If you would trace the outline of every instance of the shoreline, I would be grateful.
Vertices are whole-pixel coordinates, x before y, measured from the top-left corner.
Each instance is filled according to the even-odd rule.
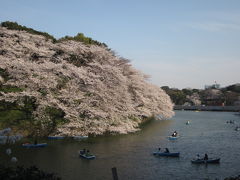
[[[187,106],[179,105],[175,105],[174,108],[174,110],[181,110],[196,111],[216,111],[231,112],[240,112],[240,106]]]

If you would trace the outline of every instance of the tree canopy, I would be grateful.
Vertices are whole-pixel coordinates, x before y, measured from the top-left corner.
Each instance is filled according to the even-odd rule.
[[[32,34],[41,35],[47,38],[48,39],[54,40],[52,41],[54,42],[58,41],[51,35],[45,32],[38,31],[31,28],[29,28],[25,26],[20,25],[16,22],[4,21],[6,22],[2,22],[1,25],[2,27],[6,27],[8,29],[14,30],[25,31]]]
[[[41,35],[47,38],[48,39],[50,39],[55,43],[63,41],[72,40],[80,42],[82,42],[87,45],[87,44],[92,45],[96,45],[100,46],[107,47],[107,45],[98,41],[91,39],[93,38],[87,37],[82,33],[79,33],[75,36],[66,36],[59,39],[57,39],[53,36],[45,32],[38,31],[31,28],[29,28],[25,26],[20,25],[16,22],[6,21],[4,22],[2,22],[1,25],[2,27],[6,27],[8,29],[14,30],[25,31],[32,34]]]

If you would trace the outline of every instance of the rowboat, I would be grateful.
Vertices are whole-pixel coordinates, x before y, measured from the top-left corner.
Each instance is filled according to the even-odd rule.
[[[197,164],[209,164],[220,163],[220,158],[215,158],[217,159],[210,159],[206,160],[202,159],[197,159],[191,160],[192,163]]]
[[[178,136],[168,136],[168,139],[171,140],[176,140],[180,137]]]
[[[87,159],[94,159],[97,158],[93,155],[89,154],[90,155],[84,154],[79,154],[80,157]]]
[[[86,159],[95,159],[96,157],[96,156],[88,153],[84,153],[83,150],[80,150],[79,152],[79,156]]]
[[[24,143],[26,144],[22,144],[22,146],[28,148],[32,148],[45,147],[47,146],[47,143],[42,143],[36,144]]]
[[[169,151],[169,153],[165,152],[153,152],[153,155],[160,156],[174,157],[179,157],[180,153],[178,152],[174,153],[170,153]]]
[[[64,139],[66,137],[62,136],[48,136],[48,139],[55,140]]]
[[[87,136],[72,136],[73,139],[78,140],[87,139],[89,137]]]

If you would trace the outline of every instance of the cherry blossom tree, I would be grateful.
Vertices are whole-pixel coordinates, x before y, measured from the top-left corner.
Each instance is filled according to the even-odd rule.
[[[127,133],[139,130],[139,125],[149,117],[154,117],[169,118],[174,114],[172,110],[173,106],[169,96],[160,88],[148,82],[147,76],[133,67],[128,60],[118,56],[112,51],[103,46],[91,45],[87,45],[72,40],[55,43],[43,36],[30,34],[26,32],[22,31],[9,30],[3,27],[0,27],[0,66],[8,75],[7,79],[0,74],[0,81],[3,87],[10,87],[10,90],[1,92],[0,100],[17,104],[21,107],[26,107],[22,101],[23,97],[35,97],[35,101],[36,107],[30,111],[31,119],[40,126],[42,130],[54,125],[57,127],[51,131],[52,135],[61,135],[70,136],[74,135],[103,134],[107,132],[112,133]],[[50,113],[46,113],[46,107],[58,109],[64,112],[64,117],[59,118]],[[68,121],[60,121],[61,118]]]

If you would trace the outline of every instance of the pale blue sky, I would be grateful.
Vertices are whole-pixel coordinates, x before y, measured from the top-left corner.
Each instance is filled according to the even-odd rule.
[[[20,24],[42,31],[48,32],[58,38],[67,35],[74,35],[80,32],[99,41],[104,42],[121,56],[130,59],[133,65],[138,69],[151,76],[150,81],[159,86],[167,85],[171,87],[182,88],[188,87],[193,88],[202,88],[207,84],[212,84],[216,81],[223,86],[240,82],[240,0],[128,0],[78,0],[43,0],[39,1],[27,0],[0,0],[0,21],[16,21]]]

